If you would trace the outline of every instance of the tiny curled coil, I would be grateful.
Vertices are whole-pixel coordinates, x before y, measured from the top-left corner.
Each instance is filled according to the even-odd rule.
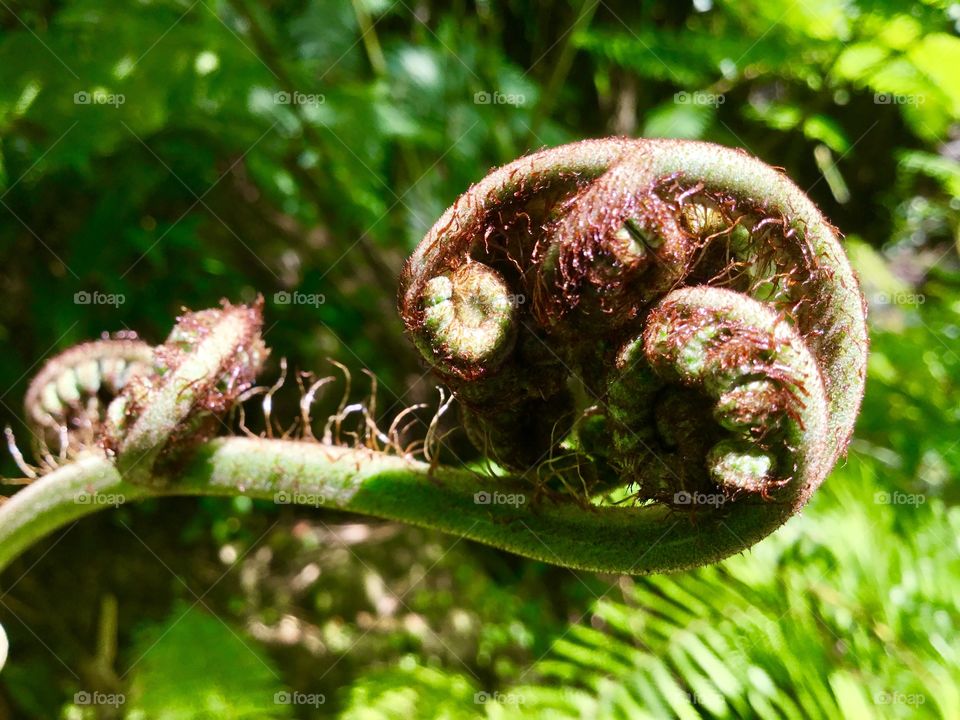
[[[71,459],[86,449],[97,444],[106,431],[112,403],[133,378],[152,372],[153,347],[129,334],[83,343],[67,350],[50,359],[30,383],[24,400],[25,414],[35,455],[50,466],[59,461]],[[113,405],[115,414],[118,405]]]
[[[129,333],[77,345],[49,359],[29,385],[24,404],[34,452],[45,472],[90,452],[107,453],[116,458],[118,468],[133,482],[164,485],[166,472],[184,451],[217,434],[223,424],[219,420],[251,385],[269,353],[259,333],[262,325],[262,299],[251,305],[232,305],[224,301],[221,308],[182,313],[166,342],[154,348]]]
[[[499,464],[587,502],[625,501],[728,515],[747,505],[767,505],[764,535],[807,501],[846,448],[863,392],[867,346],[864,303],[858,284],[839,243],[837,231],[785,175],[743,152],[697,141],[611,139],[582,142],[536,153],[496,170],[466,193],[439,219],[408,261],[401,281],[399,311],[415,345],[461,402],[464,426],[475,445]],[[558,467],[575,467],[575,483],[568,478]]]

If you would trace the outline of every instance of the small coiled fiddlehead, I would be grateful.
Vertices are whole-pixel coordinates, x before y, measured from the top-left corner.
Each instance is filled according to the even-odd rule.
[[[262,323],[262,298],[255,304],[234,306],[224,301],[223,308],[184,313],[163,345],[154,349],[152,371],[134,376],[111,405],[111,420],[102,445],[116,457],[117,469],[131,482],[142,484],[164,484],[170,465],[188,449],[217,434],[221,423],[219,418],[235,404],[240,395],[252,385],[269,353],[260,335]]]
[[[109,408],[113,401],[134,377],[151,372],[153,347],[133,337],[119,337],[84,343],[74,347],[48,361],[30,383],[24,401],[24,407],[35,455],[50,467],[75,456],[85,448],[96,444],[104,434],[109,418]]]
[[[80,346],[106,352],[93,367],[71,350],[50,363],[28,392],[28,411],[41,448],[58,448],[61,464],[0,505],[0,570],[39,537],[97,508],[73,502],[77,492],[119,494],[128,500],[176,494],[322,498],[325,506],[439,529],[547,562],[590,570],[644,574],[704,565],[745,549],[769,534],[803,506],[846,448],[863,393],[867,347],[864,302],[834,229],[785,175],[740,151],[699,142],[613,139],[589,141],[536,153],[496,170],[461,197],[438,221],[408,261],[400,288],[400,313],[417,347],[459,398],[468,435],[512,474],[494,478],[422,461],[378,445],[350,447],[306,436],[294,439],[218,437],[218,417],[237,403],[268,355],[260,336],[261,306],[231,306],[184,315],[166,343],[148,352],[141,344]],[[506,504],[490,502],[491,488],[524,498],[533,480],[549,501]]]
[[[863,300],[833,229],[802,192],[782,174],[742,152],[697,142],[613,139],[584,142],[538,153],[495,171],[460,198],[435,225],[407,263],[400,293],[401,315],[418,348],[462,402],[465,425],[477,445],[510,470],[529,474],[559,453],[573,453],[589,461],[576,465],[586,502],[621,485],[635,502],[682,507],[729,520],[749,506],[762,517],[748,534],[754,539],[776,527],[807,500],[845,449],[862,396],[867,344]],[[691,533],[710,532],[707,519]]]
[[[223,308],[183,313],[165,343],[155,348],[129,334],[78,345],[48,360],[32,381],[25,396],[24,407],[36,455],[45,470],[92,452],[105,453],[114,458],[121,473],[134,483],[162,484],[166,467],[189,448],[219,433],[220,417],[235,404],[238,397],[251,386],[268,354],[260,335],[262,320],[262,300],[251,306],[223,304]]]

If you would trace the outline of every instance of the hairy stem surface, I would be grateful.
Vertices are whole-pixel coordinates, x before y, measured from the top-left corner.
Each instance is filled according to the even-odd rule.
[[[778,520],[771,517],[766,504],[742,509],[734,518],[703,518],[691,529],[691,519],[661,506],[584,508],[574,505],[531,502],[529,482],[499,478],[484,478],[464,470],[440,467],[431,472],[428,464],[372,451],[296,441],[226,438],[211,440],[200,447],[175,484],[143,486],[124,481],[112,462],[102,456],[87,456],[41,478],[0,507],[0,571],[27,548],[52,531],[96,511],[112,507],[109,501],[133,502],[156,496],[239,496],[350,511],[452,533],[531,558],[585,570],[641,574],[691,567],[729,555],[765,535]],[[520,496],[522,504],[497,503],[494,494]],[[486,503],[476,493],[488,493],[492,502]]]

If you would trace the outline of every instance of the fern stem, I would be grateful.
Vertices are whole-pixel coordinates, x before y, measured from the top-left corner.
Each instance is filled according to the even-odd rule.
[[[85,456],[37,480],[0,507],[0,572],[37,540],[74,521],[113,504],[167,496],[239,496],[348,511],[439,530],[542,561],[578,569],[618,573],[645,574],[686,568],[721,559],[764,537],[790,515],[793,507],[738,503],[737,512],[726,517],[698,516],[696,531],[690,532],[690,520],[662,506],[583,508],[575,504],[533,503],[529,483],[518,479],[484,478],[466,470],[438,467],[381,452],[297,441],[222,437],[202,444],[174,482],[143,485],[126,482],[109,459],[101,455]],[[496,501],[514,495],[514,503]]]

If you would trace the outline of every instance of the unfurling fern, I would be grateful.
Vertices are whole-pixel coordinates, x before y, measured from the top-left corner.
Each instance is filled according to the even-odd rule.
[[[46,474],[0,507],[0,569],[40,536],[97,508],[97,502],[76,503],[77,492],[110,494],[130,500],[168,494],[278,496],[433,527],[548,562],[587,569],[641,574],[704,565],[744,549],[772,532],[804,504],[845,450],[862,396],[867,341],[862,296],[832,227],[785,175],[740,151],[694,142],[612,139],[584,142],[531,155],[495,171],[468,191],[443,215],[409,260],[401,283],[400,313],[417,347],[460,401],[466,431],[487,455],[511,472],[496,477],[436,464],[434,427],[427,435],[428,463],[412,458],[364,412],[363,442],[347,446],[328,432],[322,440],[215,436],[221,418],[249,388],[267,353],[260,336],[261,307],[233,306],[183,316],[169,339],[146,359],[137,344],[138,369],[99,392],[65,355],[48,365],[41,390],[27,398],[33,418],[39,397],[51,399],[37,431],[48,452]],[[304,395],[304,417],[308,426],[314,385]],[[94,368],[107,378],[102,357]],[[114,353],[114,345],[89,346]]]
[[[565,454],[577,473],[558,480],[590,502],[620,486],[631,489],[630,499],[648,507],[635,513],[669,534],[662,508],[694,511],[695,525],[648,548],[650,560],[628,569],[664,569],[695,565],[743,549],[771,531],[805,503],[846,447],[862,395],[867,341],[862,297],[832,228],[786,177],[741,152],[692,142],[607,140],[584,142],[536,154],[497,170],[468,191],[437,223],[408,262],[401,286],[401,313],[416,345],[462,402],[464,424],[480,449],[514,471],[543,478]]]

